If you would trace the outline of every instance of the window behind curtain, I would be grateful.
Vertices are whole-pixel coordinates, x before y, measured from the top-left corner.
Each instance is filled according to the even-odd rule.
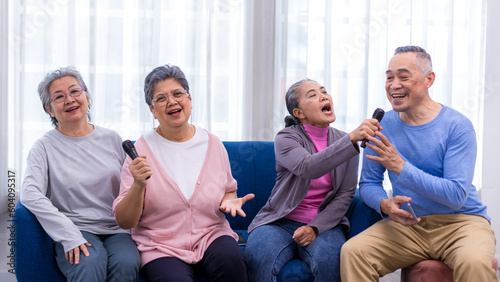
[[[125,139],[135,139],[153,126],[153,119],[144,101],[143,80],[154,67],[168,63],[180,66],[187,75],[193,100],[192,122],[209,130],[224,140],[256,140],[264,136],[270,141],[283,126],[283,118],[287,115],[283,94],[294,81],[307,77],[322,83],[333,96],[337,121],[331,125],[345,131],[351,131],[377,107],[390,108],[385,97],[384,83],[387,64],[397,46],[412,44],[422,46],[431,54],[437,78],[430,92],[434,99],[459,110],[471,119],[478,133],[478,159],[480,164],[482,137],[480,116],[484,84],[482,78],[483,66],[484,2],[469,0],[416,1],[378,0],[275,0],[275,14],[251,14],[251,3],[261,3],[269,0],[179,0],[127,0],[123,1],[99,0],[34,0],[12,1],[13,32],[10,36],[14,65],[12,71],[14,92],[9,94],[14,104],[16,150],[14,158],[19,173],[33,142],[51,128],[48,116],[43,111],[35,89],[47,71],[72,64],[80,70],[89,88],[93,123],[116,130]],[[274,91],[248,91],[249,87],[257,85],[248,74],[252,71],[244,62],[259,62],[269,68],[274,68],[274,75],[268,78],[274,86]],[[274,42],[257,31],[252,27],[264,23],[274,31]],[[260,52],[257,45],[250,54],[248,45],[253,42],[275,45],[274,52]],[[259,116],[273,117],[256,123]],[[246,101],[253,101],[251,109]],[[247,127],[250,123],[252,127],[249,134]]]
[[[37,92],[38,84],[47,72],[64,66],[73,65],[80,71],[88,87],[91,98],[91,109],[92,123],[115,130],[125,139],[136,139],[145,131],[158,125],[158,120],[153,125],[153,117],[146,105],[143,88],[144,78],[155,67],[166,64],[178,65],[184,72],[188,80],[193,101],[192,122],[214,133],[224,140],[241,138],[242,127],[240,114],[242,105],[242,67],[244,24],[244,2],[233,0],[164,0],[160,1],[128,0],[124,1],[100,0],[26,0],[12,2],[14,13],[14,31],[11,35],[11,45],[14,49],[15,59],[14,74],[16,93],[13,97],[16,106],[18,139],[22,143],[21,150],[17,152],[16,159],[23,163],[34,141],[52,128],[48,116],[43,110]]]
[[[284,100],[284,93],[291,84],[306,77],[316,80],[325,86],[333,98],[337,120],[331,125],[349,133],[360,124],[362,120],[371,116],[375,108],[391,109],[385,94],[385,72],[388,62],[397,47],[407,45],[418,45],[424,48],[431,56],[436,77],[435,83],[430,89],[430,95],[436,101],[459,110],[471,120],[477,132],[478,154],[474,184],[479,188],[478,181],[482,151],[482,137],[481,110],[484,86],[483,78],[484,58],[484,15],[485,5],[484,1],[461,0],[442,0],[438,1],[422,0],[408,1],[404,0],[277,0],[277,30],[281,30],[277,36],[276,49],[277,63],[276,70],[278,79],[275,83],[277,105],[281,105],[275,121],[276,125],[282,124],[282,119],[287,113]]]

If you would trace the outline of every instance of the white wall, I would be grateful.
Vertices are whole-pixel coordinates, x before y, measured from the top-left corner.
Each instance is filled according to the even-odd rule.
[[[500,1],[496,0],[487,0],[487,27],[485,58],[486,56],[485,71],[485,83],[484,110],[484,127],[482,175],[482,200],[488,207],[488,213],[492,220],[492,226],[495,230],[497,242],[496,252],[496,256],[500,261],[500,157],[500,126],[499,122],[500,104],[500,56],[499,52],[500,48]]]

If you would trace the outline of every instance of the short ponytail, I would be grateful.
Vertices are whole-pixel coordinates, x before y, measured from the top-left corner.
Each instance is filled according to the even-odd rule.
[[[293,113],[294,109],[299,108],[299,102],[300,98],[298,90],[301,85],[305,82],[309,82],[310,81],[315,82],[315,81],[307,78],[299,81],[293,84],[287,91],[285,95],[285,98],[287,109],[290,115],[285,117],[284,121],[285,123],[285,127],[290,127],[288,126],[296,125],[301,123],[299,119],[295,117]]]
[[[285,127],[289,127],[295,125],[300,124],[300,119],[299,121],[296,117],[289,115],[284,118],[285,126]]]

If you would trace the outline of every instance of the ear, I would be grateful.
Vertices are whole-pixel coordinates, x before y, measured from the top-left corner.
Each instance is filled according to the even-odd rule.
[[[192,99],[190,94],[188,93],[187,92],[187,96],[189,100],[191,108],[192,108]]]
[[[426,86],[428,88],[430,88],[433,84],[435,80],[435,73],[432,71],[428,73],[425,78]]]
[[[45,108],[47,112],[52,116],[50,117],[55,117],[55,115],[51,108],[52,107],[47,107]]]
[[[157,119],[155,113],[154,106],[150,106],[152,107],[149,107],[150,111],[153,115],[154,119]]]
[[[293,111],[294,118],[295,117],[299,119],[299,120],[305,118],[305,114],[304,116],[303,111],[298,108],[295,108]]]

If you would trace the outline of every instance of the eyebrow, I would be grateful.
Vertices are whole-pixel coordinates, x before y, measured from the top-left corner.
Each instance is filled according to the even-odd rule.
[[[411,71],[409,69],[405,68],[401,68],[396,71],[397,72],[399,73],[404,72],[411,73]],[[392,73],[392,71],[390,70],[386,70],[386,74]]]
[[[169,93],[173,94],[175,92],[180,90],[181,91],[185,91],[187,92],[184,88],[180,87],[182,88],[177,88],[171,91],[171,92],[167,92]],[[153,94],[153,96],[157,95],[162,94],[166,95],[168,93],[166,92],[162,92],[164,91],[157,93],[158,94]]]
[[[64,93],[64,91],[62,90],[57,90],[59,91],[54,91],[56,92],[52,93],[52,95],[55,94],[60,93]],[[69,86],[68,89],[71,89],[73,87],[78,86],[78,84],[73,84]]]
[[[305,93],[306,95],[310,92],[316,91],[316,89],[311,89],[309,90]],[[323,86],[321,86],[319,90],[322,91],[320,90],[325,90],[327,89]]]

